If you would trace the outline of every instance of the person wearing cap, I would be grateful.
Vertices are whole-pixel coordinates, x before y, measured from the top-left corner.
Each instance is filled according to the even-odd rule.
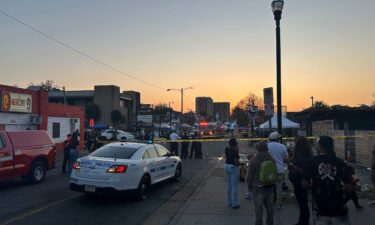
[[[278,176],[276,184],[276,209],[279,213],[282,209],[282,188],[284,180],[284,172],[285,164],[288,160],[288,152],[286,146],[280,143],[279,142],[279,141],[281,137],[279,133],[277,132],[272,132],[269,136],[268,151],[273,159],[275,160],[277,168],[278,174]]]
[[[232,207],[233,209],[237,209],[240,207],[238,201],[238,185],[240,173],[239,164],[239,151],[238,144],[235,138],[231,138],[229,141],[229,147],[225,147],[225,155],[226,159],[224,167],[225,172],[227,179],[227,199],[226,203],[227,207]]]

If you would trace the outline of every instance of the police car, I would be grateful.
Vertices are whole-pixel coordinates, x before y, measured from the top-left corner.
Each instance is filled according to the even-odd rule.
[[[70,190],[89,193],[112,192],[135,192],[137,199],[141,200],[146,199],[150,191],[151,185],[168,179],[172,179],[176,181],[180,181],[182,174],[182,162],[178,156],[173,156],[167,149],[162,146],[157,144],[137,143],[126,142],[128,143],[112,143],[104,146],[87,156],[79,158],[73,165],[70,181]]]

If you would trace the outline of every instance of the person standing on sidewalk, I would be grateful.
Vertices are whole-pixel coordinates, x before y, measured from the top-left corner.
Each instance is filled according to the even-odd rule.
[[[72,137],[72,135],[71,134],[67,134],[67,138],[63,143],[63,158],[62,169],[62,173],[65,174],[66,172],[67,165],[69,161],[70,157],[70,148]],[[70,171],[69,169],[68,171]]]
[[[273,225],[273,191],[276,179],[277,179],[277,173],[276,164],[274,160],[271,156],[268,151],[267,143],[261,140],[256,146],[257,153],[256,153],[255,157],[251,159],[248,170],[247,175],[247,182],[249,190],[252,190],[255,209],[256,220],[255,225],[262,225],[263,213],[263,205],[266,209],[267,217],[266,221],[267,225]],[[271,178],[270,180],[266,180],[265,178]]]
[[[277,166],[278,175],[276,184],[275,189],[276,187],[276,209],[279,213],[282,209],[282,189],[284,181],[284,171],[285,165],[284,163],[288,161],[288,157],[289,157],[287,149],[283,144],[279,143],[279,139],[281,138],[278,132],[272,132],[269,136],[268,151],[272,157],[275,161]]]
[[[303,173],[303,178],[302,185],[307,188],[311,185],[312,191],[314,220],[316,225],[349,225],[348,209],[346,206],[345,198],[344,196],[351,193],[353,189],[351,182],[351,178],[348,172],[348,167],[342,160],[337,158],[334,149],[334,143],[332,138],[328,136],[322,136],[318,138],[317,149],[319,155],[312,158]]]
[[[77,160],[79,154],[78,151],[77,147],[79,144],[78,135],[80,135],[76,132],[74,132],[72,136],[70,147],[69,154],[69,170],[67,171],[71,172],[72,170],[73,165]]]
[[[225,172],[227,179],[227,199],[226,203],[227,207],[232,207],[233,209],[237,209],[240,207],[238,201],[238,185],[240,172],[239,165],[239,151],[238,144],[235,138],[231,138],[229,141],[229,147],[225,147],[225,155],[226,159],[224,167]]]
[[[312,147],[309,140],[305,137],[301,136],[298,136],[295,141],[294,152],[293,157],[288,167],[289,171],[289,178],[294,187],[294,191],[299,207],[300,212],[299,217],[299,222],[295,225],[309,225],[309,220],[310,216],[308,204],[308,191],[302,187],[302,174],[308,163],[313,157]]]

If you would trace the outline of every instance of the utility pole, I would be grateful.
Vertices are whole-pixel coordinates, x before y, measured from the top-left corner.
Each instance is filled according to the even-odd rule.
[[[181,95],[181,113],[183,116],[183,101],[184,91],[189,89],[193,89],[193,87],[189,87],[187,88],[173,89],[174,88],[170,89],[167,89],[168,93],[170,91],[179,91]]]

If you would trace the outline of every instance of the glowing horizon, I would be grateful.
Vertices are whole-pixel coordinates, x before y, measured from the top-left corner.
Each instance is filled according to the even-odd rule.
[[[212,0],[181,2],[173,2],[162,0],[149,2],[139,1],[88,2],[84,1],[46,1],[37,0],[32,2],[24,1],[3,1],[0,9],[58,39],[108,64],[148,82],[166,89],[194,86],[193,90],[185,91],[184,112],[195,109],[195,96],[211,96],[215,102],[230,102],[232,109],[238,101],[251,92],[263,98],[263,88],[273,86],[276,101],[275,34],[273,16],[270,7],[270,2]],[[319,0],[310,2],[286,1],[281,22],[282,74],[282,101],[289,111],[298,111],[311,106],[311,95],[316,101],[321,100],[330,105],[339,104],[353,106],[360,104],[371,104],[375,99],[375,70],[373,66],[375,30],[370,28],[375,17],[371,10],[375,7],[375,1],[363,0],[360,5],[348,0],[337,2]],[[0,40],[4,45],[0,54],[1,84],[25,87],[31,82],[36,83],[47,80],[53,80],[58,86],[66,86],[66,90],[76,90],[93,89],[94,85],[114,84],[124,90],[133,90],[141,92],[141,102],[154,104],[174,102],[173,107],[176,111],[180,111],[180,96],[178,92],[169,92],[143,84],[81,56],[16,23],[1,14],[0,26],[4,29]]]

